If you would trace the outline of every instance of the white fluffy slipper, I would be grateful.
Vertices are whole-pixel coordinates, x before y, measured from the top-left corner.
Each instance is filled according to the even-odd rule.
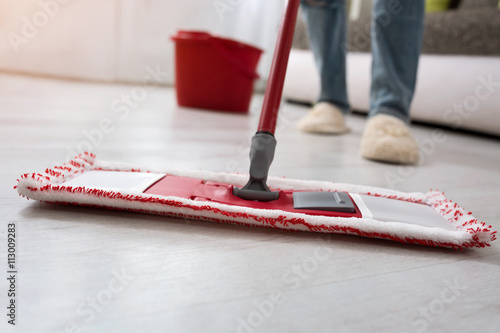
[[[339,134],[348,132],[349,130],[345,123],[345,117],[339,108],[330,103],[324,102],[317,103],[307,115],[300,120],[297,125],[300,130],[304,132],[328,134]]]
[[[361,143],[361,154],[364,158],[381,161],[402,164],[416,164],[419,159],[419,149],[418,145],[411,135],[408,126],[401,120],[395,117],[383,114],[380,114],[370,118],[365,128]]]

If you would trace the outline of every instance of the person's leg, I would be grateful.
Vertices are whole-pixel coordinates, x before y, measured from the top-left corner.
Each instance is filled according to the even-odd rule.
[[[299,122],[299,128],[307,132],[342,133],[348,130],[345,124],[344,116],[348,113],[349,107],[346,84],[346,7],[345,0],[301,0],[302,16],[306,24],[311,48],[313,52],[320,77],[321,90],[318,103],[308,115]]]
[[[369,117],[378,114],[385,114],[396,117],[409,124],[409,111],[414,92],[418,65],[422,42],[425,7],[424,0],[374,0],[371,39],[371,45],[373,57],[372,66],[372,80],[370,98],[370,108]]]
[[[365,129],[361,144],[361,153],[364,158],[395,163],[413,164],[419,161],[419,149],[408,128],[410,104],[414,93],[418,63],[422,43],[424,12],[425,7],[424,0],[375,0],[373,10],[371,44],[373,56],[369,119]]]

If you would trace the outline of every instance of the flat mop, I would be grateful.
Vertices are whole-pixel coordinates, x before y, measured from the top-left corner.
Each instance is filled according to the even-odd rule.
[[[474,218],[472,214],[449,200],[439,190],[426,193],[407,193],[369,186],[268,177],[268,171],[273,159],[276,143],[274,135],[290,48],[299,4],[299,0],[290,0],[287,4],[281,25],[258,128],[251,142],[249,175],[210,172],[206,171],[160,170],[97,160],[94,154],[83,153],[66,163],[43,172],[22,175],[16,187],[20,195],[44,202],[98,207],[216,222],[298,231],[347,234],[386,239],[406,243],[455,248],[484,247],[496,238],[496,231],[492,231],[492,227]]]

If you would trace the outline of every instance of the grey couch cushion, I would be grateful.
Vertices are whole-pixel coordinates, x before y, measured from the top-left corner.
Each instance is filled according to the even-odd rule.
[[[300,11],[299,11],[295,28],[292,47],[298,49],[309,49],[309,45],[308,40],[306,27],[301,17]]]
[[[498,1],[496,0],[460,0],[459,4],[459,8],[462,9],[477,9],[482,7],[486,7],[493,8],[497,7]]]
[[[476,9],[451,11],[446,12],[429,14],[426,16],[426,20],[422,53],[443,54],[477,55],[490,56],[500,56],[500,10],[483,8]]]

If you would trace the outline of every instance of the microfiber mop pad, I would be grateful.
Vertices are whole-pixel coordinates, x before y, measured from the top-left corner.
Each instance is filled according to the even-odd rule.
[[[167,170],[151,170],[119,163],[98,161],[92,153],[84,153],[65,164],[37,173],[22,175],[16,187],[20,195],[45,202],[91,206],[223,223],[265,227],[288,230],[346,234],[385,239],[406,243],[455,248],[485,247],[496,238],[496,231],[492,231],[492,227],[474,218],[472,214],[446,198],[444,194],[438,191],[406,193],[387,189],[359,185],[314,181],[309,181],[270,177],[267,183],[272,189],[300,191],[348,192],[356,206],[356,213],[344,215],[337,213],[330,214],[326,212],[305,213],[297,209],[266,209],[266,203],[256,205],[253,200],[242,206],[214,201],[199,193],[194,197],[182,194],[183,188],[175,189],[174,195],[154,194],[151,189],[169,176],[181,179],[201,179],[200,184],[238,186],[245,185],[249,175],[221,173],[205,171]],[[401,220],[391,220],[391,208],[407,210],[408,216],[402,215]],[[217,190],[210,195],[221,197],[222,190]]]
[[[92,153],[84,153],[63,165],[37,173],[22,175],[16,187],[20,195],[45,202],[91,206],[250,226],[258,226],[289,230],[347,234],[386,239],[406,243],[456,248],[488,246],[497,236],[490,226],[478,221],[472,215],[437,191],[431,191],[427,193],[406,193],[373,187],[335,183],[295,180],[268,177],[268,171],[273,159],[276,145],[275,131],[285,74],[300,0],[288,0],[282,21],[257,131],[251,141],[249,175],[231,174],[197,171],[163,170],[153,170],[116,163],[97,161]]]

